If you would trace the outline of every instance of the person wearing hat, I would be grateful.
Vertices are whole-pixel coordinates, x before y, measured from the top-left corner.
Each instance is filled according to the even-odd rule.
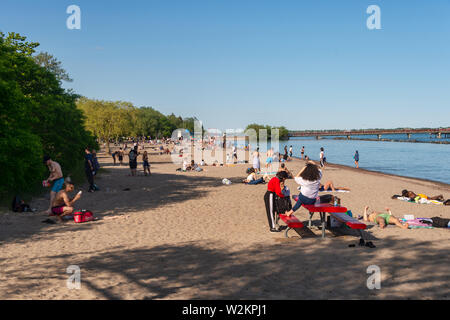
[[[56,195],[62,188],[64,181],[62,170],[60,164],[55,161],[52,160],[51,157],[46,155],[47,156],[44,156],[43,162],[48,168],[50,172],[50,174],[47,180],[45,181],[49,184],[51,183],[53,184],[51,189],[50,196],[50,205],[48,210],[47,211],[48,215],[52,213],[51,208],[52,208],[52,204]]]

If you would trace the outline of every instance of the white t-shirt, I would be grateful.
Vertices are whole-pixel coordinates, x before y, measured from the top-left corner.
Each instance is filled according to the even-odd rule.
[[[321,151],[320,154],[320,159],[322,160],[324,157],[324,151]]]
[[[247,182],[251,182],[251,181],[255,180],[255,176],[253,173],[251,174],[247,177]]]
[[[319,179],[315,181],[310,181],[302,179],[304,178],[299,177],[295,177],[295,182],[301,186],[301,194],[308,198],[313,199],[317,198],[319,190],[321,183],[322,173],[320,170],[320,177]]]

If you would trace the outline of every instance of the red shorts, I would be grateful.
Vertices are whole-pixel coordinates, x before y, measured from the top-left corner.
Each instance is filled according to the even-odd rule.
[[[56,207],[52,207],[52,210],[51,210],[54,215],[60,215],[62,214],[64,210],[63,210],[65,206],[60,206]]]

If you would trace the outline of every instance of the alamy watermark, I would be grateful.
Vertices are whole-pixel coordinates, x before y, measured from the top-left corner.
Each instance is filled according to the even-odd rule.
[[[227,129],[223,131],[216,129],[203,130],[201,121],[196,120],[194,123],[194,134],[192,138],[190,132],[185,129],[178,129],[173,131],[171,139],[177,142],[175,149],[171,153],[172,163],[181,163],[187,159],[192,160],[196,163],[204,162],[210,164],[222,164],[233,163],[237,160],[241,162],[245,160],[250,162],[250,148],[253,148],[253,152],[265,153],[269,150],[275,155],[279,150],[279,129],[271,129],[270,148],[269,147],[269,138],[266,129],[260,129],[258,133],[253,129],[242,130],[232,129]],[[276,165],[276,160],[273,164]]]
[[[370,290],[377,289],[377,290],[381,289],[381,270],[379,266],[375,265],[371,265],[366,269],[367,274],[371,274],[368,278],[366,284],[368,289]]]
[[[66,282],[66,285],[69,290],[77,289],[77,290],[81,289],[81,270],[79,266],[77,265],[71,265],[67,267],[66,272],[66,273],[70,275]]]
[[[66,13],[71,15],[67,18],[66,23],[66,25],[69,30],[75,30],[73,29],[80,30],[81,28],[81,10],[79,6],[75,5],[71,5],[67,7]]]
[[[381,10],[379,6],[377,5],[371,5],[367,8],[366,13],[371,15],[367,18],[366,25],[369,30],[372,30],[377,29],[377,30],[381,29]]]

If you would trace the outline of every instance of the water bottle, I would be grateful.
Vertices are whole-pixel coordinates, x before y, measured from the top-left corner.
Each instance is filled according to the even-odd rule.
[[[336,197],[334,197],[334,206],[338,206],[338,201]]]

